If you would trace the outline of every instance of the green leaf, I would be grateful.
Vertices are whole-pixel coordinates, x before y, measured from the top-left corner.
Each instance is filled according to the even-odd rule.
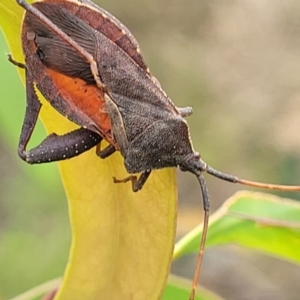
[[[172,275],[169,278],[168,283],[163,296],[162,300],[178,300],[189,299],[190,294],[191,290],[191,282],[188,281],[179,277]],[[196,300],[221,300],[223,299],[219,296],[209,291],[202,287],[199,287],[196,292],[195,299]]]
[[[9,300],[40,300],[43,295],[47,294],[51,291],[56,289],[60,284],[61,282],[61,278],[59,278],[47,282],[32,289],[12,299]]]
[[[265,254],[288,260],[295,263],[300,263],[300,256],[299,252],[300,246],[300,203],[289,199],[285,199],[267,194],[251,192],[238,192],[234,196],[227,200],[224,204],[210,219],[206,246],[208,247],[230,243],[232,243],[263,252]],[[175,248],[174,257],[177,258],[185,254],[194,253],[198,252],[199,242],[202,229],[202,225],[200,225],[178,242]]]
[[[93,150],[71,160],[59,163],[61,175],[68,199],[73,239],[69,260],[60,289],[55,299],[124,299],[158,299],[164,288],[169,270],[174,242],[177,204],[177,194],[174,169],[154,171],[141,192],[133,193],[129,184],[114,184],[111,177],[123,178],[127,176],[123,163],[123,159],[118,153],[105,160],[99,159]],[[0,26],[5,35],[14,59],[23,63],[20,40],[20,33],[23,10],[14,1],[0,0]],[[60,115],[39,95],[43,106],[41,112],[41,119],[48,133],[54,132],[61,134],[74,129],[74,125],[65,118]],[[21,75],[24,81],[24,71]]]

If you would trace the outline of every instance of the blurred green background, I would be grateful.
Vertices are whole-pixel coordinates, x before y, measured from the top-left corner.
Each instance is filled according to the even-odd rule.
[[[120,19],[132,32],[138,40],[151,71],[177,106],[192,106],[195,112],[188,120],[195,149],[200,152],[205,161],[220,170],[253,180],[293,184],[300,184],[300,139],[298,134],[300,126],[300,2],[290,0],[284,1],[195,1],[164,0],[158,1],[133,0],[127,1],[103,0],[100,5]],[[15,68],[6,59],[7,47],[1,35],[0,43],[0,213],[0,299],[6,299],[45,281],[62,275],[67,260],[70,238],[66,201],[56,164],[29,166],[17,157],[17,147],[25,106],[25,93]],[[216,248],[206,251],[201,283],[228,299],[299,299],[300,288],[298,283],[300,270],[293,265],[232,246]],[[199,188],[194,176],[179,172],[179,209],[178,236],[183,235],[201,221],[202,209]],[[240,187],[207,176],[213,211]],[[174,264],[173,273],[191,277],[194,271],[194,258],[188,258]],[[31,145],[37,144],[45,134],[40,124],[34,135]],[[300,199],[300,194],[284,194],[279,195]]]

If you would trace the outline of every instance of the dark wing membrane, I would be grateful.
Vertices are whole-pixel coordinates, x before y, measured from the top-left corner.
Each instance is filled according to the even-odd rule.
[[[29,31],[33,31],[35,34],[35,42],[37,46],[39,55],[43,63],[48,67],[68,76],[78,77],[89,83],[94,83],[93,75],[91,73],[89,63],[75,50],[46,27],[34,17],[27,13],[25,21]],[[56,25],[93,56],[95,52],[95,40],[94,29],[78,18],[66,10],[51,4],[41,2],[34,5]]]
[[[38,47],[38,54],[41,60],[47,67],[57,71],[68,76],[74,77],[78,77],[90,84],[93,84],[95,81],[93,76],[91,72],[90,65],[75,51],[71,49],[69,45],[64,42],[60,40],[54,40],[50,38],[45,37],[37,36],[35,40]]]
[[[126,26],[119,21],[118,19],[102,8],[98,6],[89,0],[81,0],[76,2],[81,6],[77,14],[79,18],[81,18],[88,13],[90,18],[89,25],[98,31],[103,34],[115,43],[141,67],[144,71],[149,72],[148,68],[141,53],[139,44],[135,38]]]

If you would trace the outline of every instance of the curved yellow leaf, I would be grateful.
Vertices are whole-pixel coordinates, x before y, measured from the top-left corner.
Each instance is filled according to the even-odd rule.
[[[169,269],[172,255],[175,232],[177,194],[174,169],[167,169],[153,172],[142,191],[133,194],[130,184],[116,184],[112,183],[112,177],[122,178],[127,175],[123,166],[123,160],[118,153],[104,160],[99,159],[96,155],[94,149],[76,158],[59,163],[62,178],[69,203],[70,216],[73,238],[69,260],[60,289],[55,300],[78,299],[139,299],[144,300],[159,299],[165,284]],[[20,40],[20,30],[23,11],[14,1],[0,0],[0,25],[5,34],[14,58],[19,61],[23,61]],[[74,125],[57,113],[46,101],[42,100],[43,105],[41,113],[41,119],[46,128],[47,132],[65,133],[73,129]]]

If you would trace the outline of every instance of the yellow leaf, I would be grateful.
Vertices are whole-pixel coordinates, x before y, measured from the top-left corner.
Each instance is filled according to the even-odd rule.
[[[68,199],[73,239],[69,260],[59,292],[55,298],[56,300],[77,299],[139,299],[144,300],[159,299],[165,284],[171,261],[175,234],[177,194],[174,169],[167,169],[153,172],[141,192],[133,193],[130,184],[113,184],[112,177],[122,178],[126,176],[122,157],[117,153],[104,160],[99,159],[93,149],[76,158],[59,163],[62,178]],[[23,62],[20,40],[20,30],[23,11],[13,0],[0,0],[0,25],[5,35],[13,56],[18,61]],[[39,95],[42,100],[43,105],[41,113],[41,119],[48,133],[55,132],[59,134],[70,131],[75,126],[60,115]]]

